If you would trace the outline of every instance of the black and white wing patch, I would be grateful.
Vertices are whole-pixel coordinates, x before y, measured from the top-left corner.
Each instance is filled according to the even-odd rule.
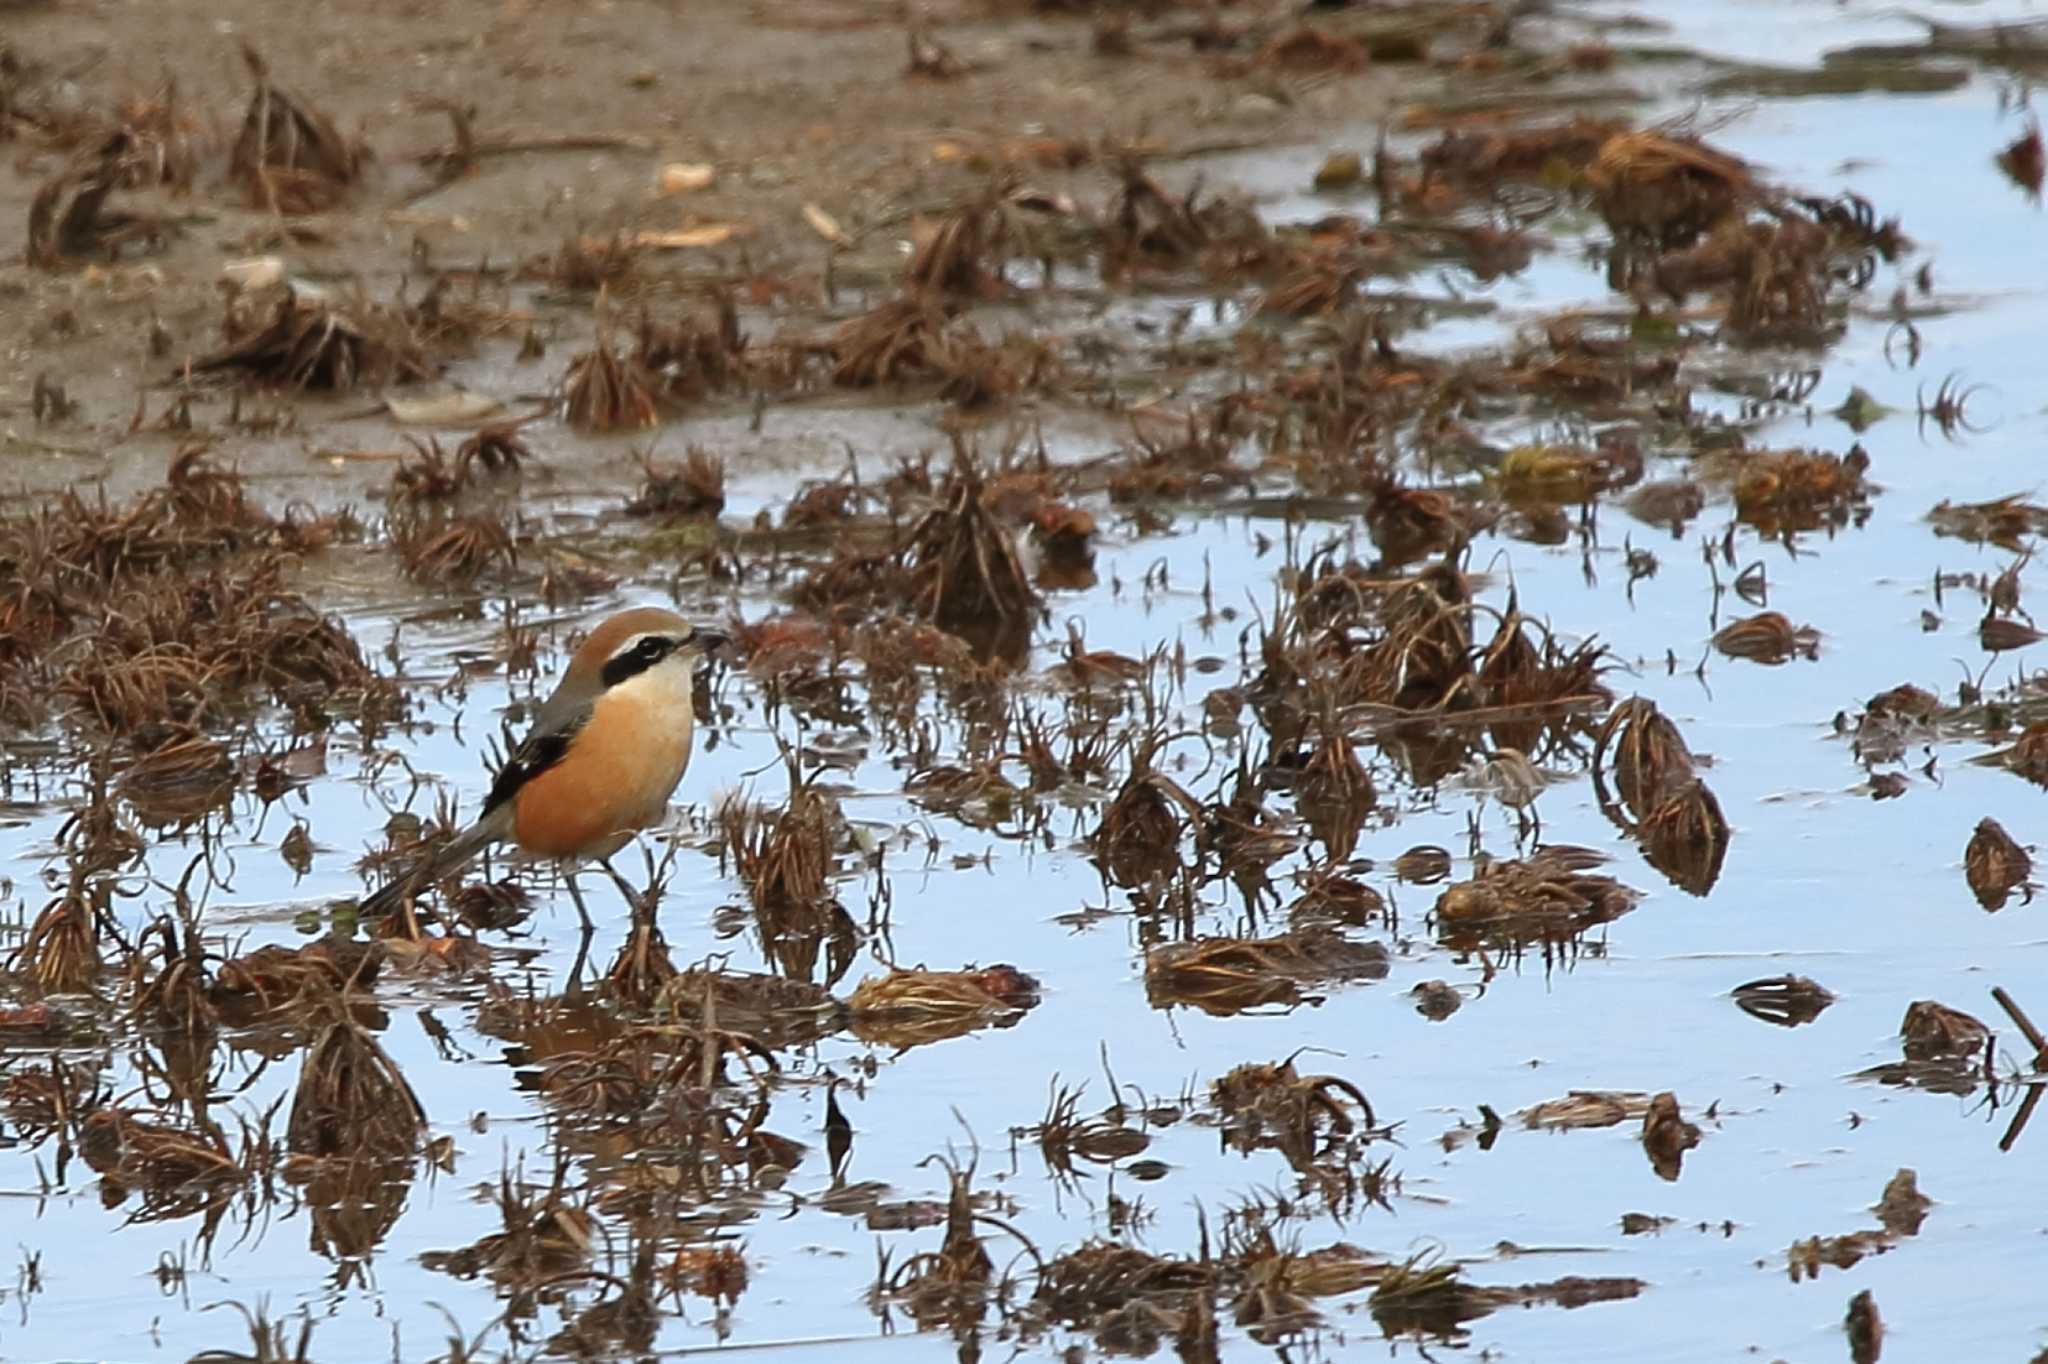
[[[512,799],[522,787],[561,761],[577,734],[589,718],[590,710],[586,708],[569,717],[567,723],[558,726],[540,725],[524,739],[495,777],[483,808],[482,817],[487,817]]]

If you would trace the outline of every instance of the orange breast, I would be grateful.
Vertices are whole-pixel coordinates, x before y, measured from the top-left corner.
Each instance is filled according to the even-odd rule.
[[[690,735],[686,728],[679,734],[636,713],[641,709],[624,698],[604,698],[560,762],[527,783],[514,796],[513,833],[520,848],[536,856],[566,858],[609,855],[626,836],[661,819],[689,757]]]

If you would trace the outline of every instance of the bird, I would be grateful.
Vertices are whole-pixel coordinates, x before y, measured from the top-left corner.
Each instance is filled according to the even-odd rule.
[[[497,774],[475,822],[362,902],[359,912],[370,918],[398,910],[417,887],[454,873],[491,845],[510,843],[534,858],[552,860],[563,872],[584,927],[592,923],[573,875],[579,865],[597,861],[625,889],[608,859],[642,830],[661,821],[689,763],[694,725],[693,688],[695,663],[730,640],[723,632],[696,626],[671,610],[636,606],[605,619],[582,643],[527,734]]]

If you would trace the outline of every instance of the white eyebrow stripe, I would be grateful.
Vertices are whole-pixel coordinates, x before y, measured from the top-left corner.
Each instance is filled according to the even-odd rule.
[[[615,659],[630,653],[643,641],[649,638],[667,638],[662,632],[644,631],[632,635],[615,648],[608,658]]]

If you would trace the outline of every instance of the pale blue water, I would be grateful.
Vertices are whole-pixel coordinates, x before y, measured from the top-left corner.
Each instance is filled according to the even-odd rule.
[[[1669,888],[1597,812],[1584,779],[1551,789],[1539,804],[1548,838],[1611,850],[1614,874],[1648,895],[1567,972],[1511,967],[1446,1023],[1425,1022],[1405,995],[1419,980],[1478,981],[1422,932],[1435,889],[1390,886],[1404,914],[1390,977],[1284,1015],[1221,1019],[1148,1007],[1132,921],[1060,922],[1106,893],[1074,846],[1018,847],[883,794],[849,800],[851,817],[920,836],[890,854],[895,960],[941,967],[1006,960],[1042,979],[1046,1002],[1016,1026],[891,1056],[848,1113],[858,1131],[850,1174],[926,1198],[944,1190],[926,1155],[979,1138],[983,1187],[1017,1200],[1012,1220],[1049,1253],[1106,1232],[1101,1180],[1059,1202],[1028,1140],[1012,1160],[1009,1129],[1039,1120],[1053,1076],[1088,1082],[1084,1111],[1108,1102],[1097,1053],[1106,1038],[1118,1078],[1155,1094],[1200,1090],[1233,1065],[1319,1047],[1302,1065],[1355,1080],[1399,1130],[1395,1208],[1301,1226],[1306,1247],[1343,1238],[1396,1257],[1434,1243],[1486,1283],[1633,1274],[1651,1285],[1639,1299],[1569,1311],[1508,1309],[1471,1323],[1465,1356],[1530,1360],[1836,1359],[1848,1297],[1868,1287],[1885,1313],[1887,1361],[2027,1358],[2048,1342],[2048,1311],[2034,1287],[2048,1216],[2041,1130],[1998,1152],[2008,1109],[1859,1082],[1852,1073],[1897,1056],[1896,1027],[1909,1001],[1937,998],[2010,1032],[1987,992],[1999,983],[2048,1016],[2048,926],[2038,905],[1984,914],[1962,881],[1960,854],[1978,818],[1995,815],[2023,842],[2040,833],[2041,794],[2012,776],[1964,764],[1974,745],[1942,745],[1937,777],[1875,804],[1830,717],[1901,681],[1944,691],[1981,666],[1971,598],[1951,597],[1938,632],[1919,631],[1936,571],[1997,572],[2010,556],[1933,537],[1921,519],[1934,502],[2042,491],[2043,217],[1989,163],[2019,124],[1998,114],[1994,77],[1949,94],[1752,102],[1714,138],[1792,186],[1863,194],[1920,242],[1951,315],[1922,321],[1927,352],[1916,372],[1886,365],[1881,321],[1860,321],[1822,363],[1817,410],[1861,385],[1902,412],[1862,435],[1880,493],[1865,527],[1800,538],[1798,556],[1741,531],[1737,558],[1768,563],[1772,606],[1825,632],[1820,661],[1769,668],[1714,657],[1703,684],[1690,674],[1713,627],[1699,538],[1718,538],[1731,509],[1717,501],[1679,544],[1608,510],[1591,588],[1578,550],[1483,540],[1477,555],[1565,632],[1596,633],[1641,669],[1610,684],[1649,695],[1681,725],[1736,831],[1723,878],[1704,901]],[[228,1300],[313,1315],[315,1359],[427,1358],[443,1349],[442,1303],[473,1333],[502,1310],[488,1286],[425,1272],[415,1257],[497,1230],[496,1212],[473,1195],[520,1155],[543,1178],[547,1133],[491,1041],[459,1029],[476,1060],[441,1059],[415,1013],[460,1024],[477,990],[391,979],[379,993],[393,1020],[384,1040],[459,1155],[456,1175],[420,1180],[361,1283],[333,1288],[334,1266],[308,1250],[306,1214],[281,1211],[163,1296],[151,1273],[190,1228],[121,1225],[82,1166],[43,1198],[30,1156],[0,1147],[0,1358],[173,1359],[242,1342]],[[939,1359],[957,1351],[947,1335],[882,1334],[865,1301],[878,1239],[857,1220],[775,1199],[736,1229],[753,1270],[726,1343],[764,1355]],[[1055,598],[1041,657],[1050,662],[1068,616],[1084,618],[1091,646],[1137,653],[1177,637],[1232,664],[1190,688],[1236,683],[1237,622],[1205,638],[1197,621],[1205,564],[1224,606],[1269,603],[1280,523],[1189,513],[1168,537],[1109,543],[1092,593]],[[288,941],[297,911],[361,889],[349,866],[382,826],[385,808],[358,782],[361,755],[337,742],[327,775],[268,815],[237,805],[235,890],[209,904],[213,923]],[[1485,1103],[1503,1115],[1576,1088],[1674,1089],[1706,1135],[1675,1184],[1651,1173],[1631,1125],[1563,1134],[1507,1129],[1491,1151],[1437,1140]],[[1656,5],[1676,41],[1731,56],[1790,63],[1851,42],[1900,39],[1911,26],[1834,5]],[[1117,1187],[1152,1208],[1143,1243],[1165,1254],[1193,1247],[1196,1210],[1292,1180],[1280,1156],[1222,1153],[1213,1129],[1186,1122],[1154,1135],[1166,1180]],[[1937,1203],[1920,1236],[1817,1282],[1791,1283],[1783,1254],[1794,1240],[1874,1226],[1867,1208],[1901,1165]],[[475,804],[503,686],[482,680],[463,702],[465,745],[449,729],[458,708],[429,700],[409,760]],[[1492,289],[1506,316],[1415,335],[1419,348],[1474,346],[1549,308],[1607,297],[1572,252]],[[698,755],[683,796],[695,813],[734,784],[779,802],[782,777],[752,694],[729,683],[744,711],[732,742]],[[716,950],[757,966],[746,939],[715,940],[712,911],[742,894],[709,857],[686,851],[662,920],[679,963]],[[1839,997],[1814,1025],[1786,1031],[1747,1019],[1726,996],[1741,981],[1788,972],[1814,976]],[[1954,371],[1981,385],[1986,433],[1952,444],[1914,430],[1914,390]],[[1324,148],[1302,146],[1229,162],[1275,217],[1319,212],[1300,194]],[[1449,794],[1360,845],[1382,861],[1417,842],[1461,848],[1467,797]],[[788,1189],[807,1198],[826,1188],[817,1092],[782,1091],[769,1127],[813,1146]],[[31,886],[61,814],[52,807],[11,832],[3,873]],[[1388,1350],[1358,1299],[1329,1304],[1331,1353]],[[422,672],[490,634],[437,622],[405,631]],[[1777,421],[1769,439],[1843,451],[1848,429],[1820,414]],[[290,812],[306,817],[322,850],[302,882],[275,856]],[[846,1069],[870,1050],[844,1033],[794,1057],[792,1070]],[[703,1303],[660,1334],[664,1353],[717,1346]],[[786,496],[787,478],[740,473],[729,519]],[[1623,532],[1663,557],[1662,572],[1623,597]],[[11,1243],[38,1250],[43,1292],[23,1300],[5,1270]],[[565,901],[534,920],[558,970],[572,921]],[[902,776],[876,755],[849,782],[859,792],[895,791]],[[601,965],[624,936],[609,892],[599,891]],[[374,648],[404,605],[384,603],[357,616]],[[1657,1236],[1621,1237],[1626,1211],[1678,1219]],[[898,1259],[939,1244],[932,1230],[887,1235]],[[2030,14],[2029,6],[1954,9],[1962,23]],[[297,1062],[266,1074],[245,1104],[282,1092]],[[1576,1252],[1493,1261],[1499,1242]],[[1137,585],[1162,561],[1172,589],[1146,597]],[[1490,810],[1488,847],[1505,852],[1512,831]],[[1227,1328],[1226,1358],[1266,1352]],[[710,619],[726,601],[686,596],[683,606]],[[1995,686],[2032,660],[2021,654],[1991,668]],[[175,871],[190,851],[163,847],[152,866]],[[944,853],[924,866],[925,828],[944,838]],[[1208,925],[1236,927],[1237,906],[1223,903]],[[906,422],[902,448],[936,442]],[[866,952],[841,989],[878,966]]]

